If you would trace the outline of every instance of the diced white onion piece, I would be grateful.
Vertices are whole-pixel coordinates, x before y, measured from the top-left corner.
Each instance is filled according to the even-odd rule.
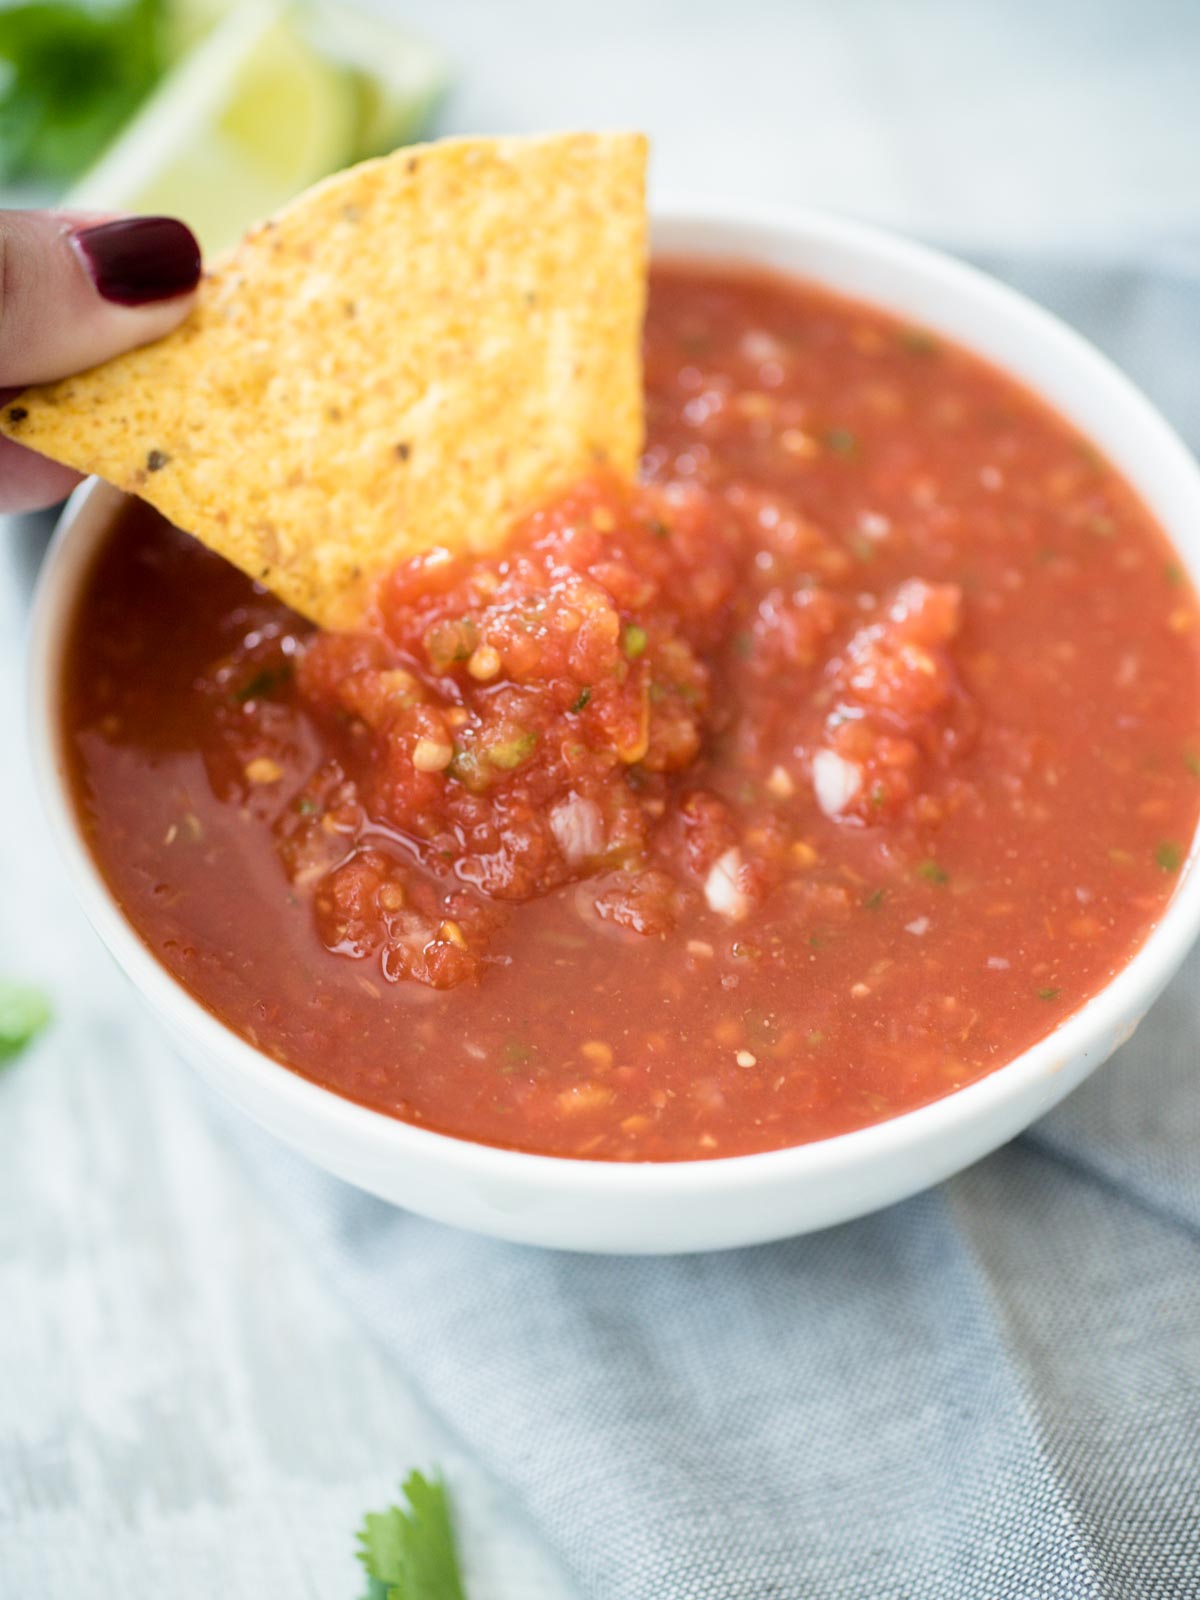
[[[750,329],[740,339],[740,351],[744,358],[751,362],[760,365],[770,361],[779,361],[786,353],[785,348],[775,336],[764,330]]]
[[[872,511],[867,511],[862,513],[859,519],[859,529],[865,536],[874,540],[881,540],[887,537],[891,530],[891,519],[885,515]]]
[[[573,865],[602,853],[605,841],[602,816],[598,806],[593,802],[573,794],[556,806],[550,814],[550,826],[556,841],[565,859]]]
[[[712,866],[705,881],[704,890],[706,900],[711,910],[732,920],[739,920],[745,917],[751,908],[751,901],[740,886],[739,876],[742,865],[742,857],[739,849],[732,847],[723,853]]]
[[[841,815],[862,789],[862,773],[860,767],[828,749],[819,749],[814,756],[812,766],[814,792],[821,810],[832,819]]]
[[[923,936],[928,930],[931,924],[931,919],[927,916],[921,916],[906,925],[906,931],[916,936]]]

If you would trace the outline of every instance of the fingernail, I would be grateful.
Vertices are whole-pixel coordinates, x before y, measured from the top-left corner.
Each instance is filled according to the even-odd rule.
[[[193,233],[182,221],[167,217],[131,217],[93,226],[73,233],[72,241],[102,297],[120,305],[134,306],[170,299],[194,289],[201,274],[201,253]]]

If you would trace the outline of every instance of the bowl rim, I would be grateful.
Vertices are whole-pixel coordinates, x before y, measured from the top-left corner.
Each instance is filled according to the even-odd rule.
[[[264,1054],[217,1017],[159,962],[123,912],[86,845],[67,783],[58,697],[62,658],[77,598],[99,528],[80,557],[71,549],[85,515],[107,519],[123,496],[91,478],[74,491],[60,517],[39,576],[29,627],[27,714],[34,770],[46,820],[74,890],[91,924],[134,986],[164,1020],[245,1077],[259,1104],[274,1100],[294,1124],[319,1124],[353,1142],[365,1160],[414,1161],[424,1168],[543,1190],[560,1198],[601,1199],[728,1194],[841,1175],[967,1131],[1113,1037],[1127,1036],[1200,934],[1200,871],[1194,834],[1173,896],[1140,947],[1106,984],[1035,1044],[981,1078],[920,1107],[855,1130],[773,1150],[675,1161],[614,1161],[544,1154],[484,1143],[406,1122],[348,1099]],[[976,268],[889,230],[812,208],[679,196],[652,207],[652,225],[760,230],[807,237],[890,261],[973,296],[981,325],[993,312],[1023,323],[1037,343],[1093,379],[1168,459],[1191,493],[1200,523],[1200,468],[1173,428],[1110,360],[1049,312]],[[1199,585],[1200,557],[1176,549]],[[733,248],[726,259],[754,264]]]

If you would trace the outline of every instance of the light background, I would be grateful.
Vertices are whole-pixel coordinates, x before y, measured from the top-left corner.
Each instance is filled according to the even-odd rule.
[[[460,1509],[472,1600],[558,1600],[569,1593],[518,1510],[480,1476],[308,1267],[299,1246],[220,1143],[200,1089],[172,1060],[74,907],[45,837],[29,778],[20,708],[24,617],[45,530],[27,524],[0,531],[0,972],[50,982],[59,1020],[44,1042],[0,1079],[0,1598],[74,1600],[80,1595],[258,1600],[267,1594],[349,1600],[360,1591],[350,1535],[364,1509],[384,1502],[409,1465],[439,1461],[451,1475]],[[820,5],[771,0],[608,0],[595,6],[538,0],[447,0],[426,10],[395,6],[452,54],[459,84],[441,120],[441,131],[497,131],[584,124],[644,126],[655,138],[654,189],[825,204],[978,251],[1200,255],[1200,2],[1086,3],[1082,0],[854,0]]]

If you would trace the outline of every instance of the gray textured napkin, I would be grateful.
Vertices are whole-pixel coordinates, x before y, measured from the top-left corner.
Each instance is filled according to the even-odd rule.
[[[1183,1600],[1200,1594],[1200,957],[1195,956],[1119,1058],[1028,1135],[941,1189],[858,1223],[779,1245],[680,1260],[588,1258],[491,1243],[396,1211],[323,1176],[238,1120],[232,1137],[343,1294],[479,1460],[516,1490],[588,1600],[699,1600]],[[1200,251],[1163,246],[1150,268],[1053,262],[1003,273],[1088,333],[1142,383],[1195,445],[1200,436]]]

